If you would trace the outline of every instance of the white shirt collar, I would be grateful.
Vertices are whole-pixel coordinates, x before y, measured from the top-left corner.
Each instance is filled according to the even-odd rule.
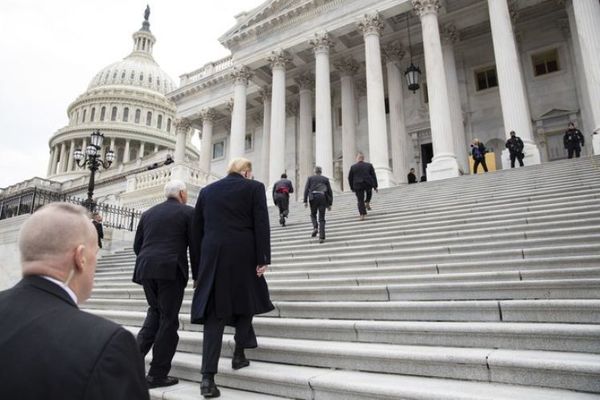
[[[47,276],[41,275],[41,277],[51,282],[52,282],[62,288],[70,297],[74,302],[77,306],[78,300],[76,294],[72,291],[73,290],[64,283],[54,278]]]

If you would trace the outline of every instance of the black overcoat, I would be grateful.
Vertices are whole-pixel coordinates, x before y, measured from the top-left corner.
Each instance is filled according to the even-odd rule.
[[[198,197],[194,217],[192,239],[199,262],[192,266],[198,270],[193,274],[199,278],[192,302],[191,317],[192,323],[203,323],[209,296],[213,290],[217,318],[229,321],[235,315],[254,315],[264,313],[274,309],[269,297],[268,287],[264,277],[256,277],[256,266],[270,264],[270,230],[264,185],[260,182],[246,179],[239,174],[234,173],[203,188]]]
[[[359,161],[352,165],[350,169],[348,179],[349,185],[352,191],[364,189],[378,188],[378,183],[374,168],[372,164],[367,162]]]

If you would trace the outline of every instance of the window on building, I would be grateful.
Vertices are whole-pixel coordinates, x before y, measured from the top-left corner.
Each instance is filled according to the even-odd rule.
[[[224,141],[219,141],[221,142],[214,143],[213,146],[212,158],[213,160],[221,158],[225,157],[224,156]]]
[[[152,112],[148,111],[147,113],[146,120],[146,125],[149,126],[151,125],[152,117]]]
[[[150,74],[148,79],[149,83],[152,83],[152,77]]]
[[[83,110],[82,121],[82,123],[86,121],[86,114],[87,110]]]
[[[389,97],[385,97],[384,101],[385,113],[386,115],[390,113]]]
[[[168,118],[167,123],[167,129],[166,127],[167,132],[170,132],[171,130],[171,120],[172,119]]]
[[[423,96],[423,100],[424,104],[428,104],[429,103],[428,86],[426,82],[423,82],[422,86]]]
[[[92,108],[91,110],[90,121],[93,122],[95,118],[95,108]]]
[[[489,67],[475,71],[475,75],[477,91],[481,91],[487,89],[498,86],[498,82],[497,78],[496,69],[495,67]]]
[[[117,71],[114,71],[113,74],[113,79],[116,79],[117,77]]]
[[[123,111],[123,119],[122,117],[123,122],[128,122],[129,107],[125,107]]]
[[[314,116],[312,119],[312,132],[316,132],[316,119]]]
[[[339,107],[337,109],[337,126],[340,127],[343,125],[342,113],[342,109],[343,108]]]
[[[157,77],[157,86],[160,86],[160,78]]]
[[[117,115],[117,107],[112,107],[111,116],[111,121],[116,121]]]
[[[126,75],[126,71],[124,70],[121,75],[121,79],[125,79]]]
[[[135,123],[139,123],[140,121],[141,114],[141,110],[140,109],[136,109],[135,116]]]
[[[246,134],[245,139],[245,150],[246,152],[254,150],[253,149],[253,136],[250,132],[250,134]]]
[[[143,81],[143,73],[140,73],[140,75],[139,80],[142,81]]]
[[[535,76],[539,76],[555,72],[560,70],[558,53],[558,49],[553,49],[532,55],[532,63]]]
[[[131,80],[135,79],[134,78],[134,71],[132,71],[130,77]]]
[[[162,115],[158,115],[157,120],[157,129],[162,129],[162,117],[163,119]]]
[[[104,107],[101,108],[100,121],[104,121],[106,112],[106,107],[102,106]]]

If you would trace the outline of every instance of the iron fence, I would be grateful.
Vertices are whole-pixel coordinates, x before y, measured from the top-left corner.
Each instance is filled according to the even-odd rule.
[[[0,199],[0,220],[2,220],[26,214],[31,214],[44,205],[54,202],[64,202],[87,206],[87,202],[83,199],[53,192],[43,190],[36,188],[31,188],[14,195]],[[122,229],[132,231],[136,229],[141,215],[141,211],[109,204],[101,203],[95,203],[94,211],[102,215],[104,227],[108,227],[116,229]]]

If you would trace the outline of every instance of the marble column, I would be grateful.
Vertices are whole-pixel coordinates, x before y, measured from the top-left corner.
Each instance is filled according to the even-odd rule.
[[[343,179],[342,186],[344,191],[351,191],[347,179],[350,169],[354,162],[357,153],[356,136],[356,118],[357,110],[354,89],[354,76],[358,70],[358,65],[355,60],[351,58],[338,60],[334,65],[339,72],[341,83],[341,102],[342,124],[342,137]]]
[[[532,124],[523,76],[511,21],[507,0],[488,0],[488,6],[499,87],[505,133],[506,138],[510,137],[509,132],[514,130],[524,143],[525,165],[539,164],[541,160],[540,152],[534,140]],[[509,154],[506,148],[502,154],[503,169],[510,168]]]
[[[154,145],[154,149],[153,152],[156,153],[159,151],[159,145],[155,143]]]
[[[47,168],[47,172],[46,176],[49,176],[51,173],[52,164],[54,152],[54,148],[50,148],[49,155],[48,163]]]
[[[145,143],[143,140],[140,144],[138,156],[140,159],[144,157],[145,147]]]
[[[84,137],[82,141],[82,146],[81,148],[85,155],[86,152],[87,144],[87,137]],[[85,170],[85,165],[77,168],[79,168],[81,170]]]
[[[451,132],[452,121],[448,96],[448,87],[444,65],[438,21],[438,10],[440,6],[440,0],[412,0],[413,7],[421,19],[423,43],[427,76],[427,82],[429,102],[431,133],[434,157],[432,161],[427,167],[427,179],[431,181],[459,176],[459,166],[455,156],[453,138]]]
[[[175,121],[176,139],[175,151],[174,158],[175,165],[183,164],[185,161],[185,151],[187,136],[191,128],[191,124],[189,120],[185,118],[180,118]]]
[[[313,74],[307,72],[295,79],[299,87],[299,117],[298,140],[298,152],[299,182],[295,182],[299,192],[302,191],[307,180],[312,174],[314,163],[314,152],[312,122],[313,115],[312,104],[312,90],[314,86],[314,78]]]
[[[215,117],[216,116],[214,110],[210,108],[205,108],[201,110],[202,126],[202,133],[200,153],[199,167],[203,172],[209,173],[211,169],[212,153],[212,147],[213,125]]]
[[[442,50],[448,88],[448,101],[450,105],[450,115],[452,123],[451,127],[451,131],[453,139],[455,155],[460,168],[463,173],[469,173],[469,167],[467,149],[468,149],[466,140],[461,103],[455,56],[454,45],[459,39],[458,33],[456,27],[451,24],[447,24],[442,29]]]
[[[389,166],[389,159],[387,125],[386,121],[384,87],[380,43],[380,36],[384,26],[382,17],[377,13],[365,15],[358,25],[363,34],[365,43],[365,57],[367,92],[367,100],[369,151],[368,161],[373,164],[379,183],[379,187],[386,188],[394,185],[392,172]]]
[[[60,173],[62,173],[66,172],[67,162],[67,158],[66,145],[64,141],[61,143],[60,160]]]
[[[126,139],[125,142],[125,146],[124,150],[122,163],[128,163],[130,160],[130,139]]]
[[[260,179],[268,185],[270,178],[270,139],[271,131],[270,133],[271,117],[271,91],[267,88],[263,88],[260,93],[260,96],[263,103],[262,124],[262,142],[260,155],[261,161]]]
[[[69,148],[68,155],[67,172],[71,172],[73,169],[74,153],[73,155],[75,148],[75,140],[71,140],[70,143]]]
[[[279,50],[273,51],[268,59],[271,65],[272,71],[272,87],[271,110],[269,162],[269,181],[264,183],[269,188],[280,176],[285,170],[285,136],[286,114],[286,104],[285,100],[286,94],[286,64],[289,59],[287,54],[283,50]]]
[[[390,131],[390,143],[393,175],[395,183],[407,183],[407,175],[411,166],[410,161],[411,154],[410,149],[411,144],[407,132],[405,123],[404,106],[403,75],[400,68],[400,61],[404,58],[405,52],[400,43],[395,42],[385,45],[382,50],[386,66],[388,89],[389,109]]]
[[[600,2],[597,0],[574,0],[572,4],[576,27],[577,37],[581,51],[582,58],[581,63],[583,67],[585,75],[585,84],[587,88],[587,93],[591,107],[592,127],[595,133],[592,138],[592,142],[594,154],[600,154],[600,43]]]
[[[59,150],[58,150],[57,146],[53,146],[52,149],[52,157],[51,166],[48,172],[48,176],[50,176],[56,174],[57,165],[58,161]]]
[[[314,39],[309,42],[313,47],[316,61],[315,70],[315,117],[316,121],[315,156],[316,165],[322,167],[322,174],[330,179],[332,184],[334,183],[333,158],[333,145],[332,122],[329,51],[329,47],[333,44],[327,33],[316,33]]]
[[[234,99],[231,123],[231,130],[229,150],[229,159],[244,157],[245,153],[246,119],[246,106],[247,88],[251,73],[247,67],[243,66],[239,66],[234,68],[232,75],[234,82]]]

